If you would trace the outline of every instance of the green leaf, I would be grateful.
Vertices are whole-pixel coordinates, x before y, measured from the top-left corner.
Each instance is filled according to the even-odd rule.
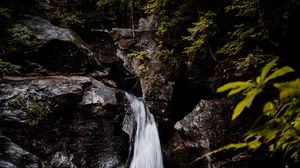
[[[235,106],[234,112],[232,116],[232,120],[236,119],[241,113],[248,104],[250,100],[250,99],[246,97],[246,98],[241,101],[241,103],[240,101],[236,107]]]
[[[235,89],[239,87],[244,87],[249,88],[247,87],[252,87],[255,85],[249,82],[245,82],[239,81],[236,82],[230,82],[218,88],[217,90],[218,94],[219,92],[223,92],[231,89]]]
[[[258,94],[263,91],[262,90],[258,88],[254,88],[256,89],[253,89],[247,93],[246,97],[240,102],[239,102],[237,106],[235,107],[234,112],[232,116],[232,120],[236,119],[241,113],[244,109],[246,107],[250,107],[253,101],[257,94]]]
[[[248,148],[254,150],[260,147],[262,144],[259,140],[254,140],[252,141],[247,144]]]
[[[293,81],[290,81],[282,83],[275,83],[274,86],[280,90],[280,95],[279,93],[280,100],[289,99],[287,98],[296,97],[300,97],[300,79],[297,79]]]
[[[145,69],[145,64],[142,64],[138,66],[138,69],[142,71],[143,70]]]
[[[280,100],[283,100],[288,98],[291,97],[295,96],[295,93],[297,93],[297,90],[293,88],[288,88],[281,90],[281,91],[279,95],[280,95]],[[298,95],[300,93],[298,89]]]
[[[294,68],[293,70],[292,68],[288,66],[285,66],[277,70],[265,79],[264,83],[265,81],[265,83],[272,79],[279,77],[291,72],[294,72]]]
[[[223,151],[233,149],[237,149],[244,148],[248,146],[248,143],[232,143],[234,144],[229,144],[221,147],[206,154],[206,155],[210,155]]]
[[[256,79],[256,83],[259,84],[262,82],[262,77],[260,76],[259,75]]]
[[[294,123],[294,125],[295,129],[300,130],[300,118],[297,118]]]
[[[274,112],[275,107],[273,103],[272,102],[268,102],[264,105],[263,110],[264,114],[268,116],[270,115],[273,110]]]
[[[230,96],[238,93],[250,87],[247,85],[243,86],[240,87],[236,88],[235,88],[230,91],[227,96]]]
[[[264,81],[265,78],[269,72],[272,68],[273,67],[276,65],[276,61],[279,59],[277,58],[271,61],[263,67],[261,74],[261,81]]]
[[[297,80],[291,81],[280,83],[275,83],[274,86],[279,89],[281,90],[288,87],[289,88],[296,88],[300,89],[300,80],[299,78],[295,79]]]

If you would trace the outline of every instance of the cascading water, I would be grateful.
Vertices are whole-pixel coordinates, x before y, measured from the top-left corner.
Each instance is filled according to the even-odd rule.
[[[126,92],[126,96],[130,104],[135,122],[127,118],[127,120],[124,120],[124,125],[123,130],[130,135],[130,139],[134,138],[133,156],[131,161],[130,168],[163,168],[163,164],[161,148],[157,127],[153,116],[145,105],[142,99],[137,98],[134,96],[127,93]],[[133,132],[134,122],[136,125],[136,129],[135,133]]]

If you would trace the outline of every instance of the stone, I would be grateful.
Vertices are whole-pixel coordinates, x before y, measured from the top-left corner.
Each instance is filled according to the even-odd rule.
[[[12,142],[11,139],[8,138],[4,136],[0,135],[0,167],[3,168],[19,168],[23,167],[30,168],[39,168],[40,160],[39,158],[34,155],[23,149],[19,146]]]
[[[69,29],[59,27],[52,24],[47,20],[44,19],[40,17],[32,16],[27,16],[26,20],[24,21],[25,25],[32,29],[35,33],[36,39],[40,40],[40,44],[41,43],[56,39],[57,40],[73,42],[78,40],[74,32]]]
[[[44,157],[40,164],[47,168],[57,167],[62,168],[91,167],[123,167],[126,161],[128,152],[128,135],[122,131],[122,122],[125,114],[122,93],[117,89],[109,87],[99,81],[89,77],[81,76],[55,76],[33,77],[18,77],[6,76],[0,85],[0,133],[13,140],[15,144],[24,146],[29,151],[33,151]],[[16,156],[9,155],[5,155],[6,159],[2,159],[1,149],[0,151],[0,163],[4,168],[15,166],[16,163],[9,161]],[[27,162],[15,167],[25,167]]]
[[[79,101],[83,91],[83,85],[91,82],[91,79],[87,77],[73,76],[74,77],[54,76],[47,77],[28,78],[16,77],[5,77],[7,83],[2,83],[0,90],[1,95],[0,96],[1,105],[0,118],[3,121],[20,123],[28,123],[33,124],[39,121],[45,119],[42,117],[46,117],[48,113],[52,112],[58,105],[73,100],[76,104],[76,100]],[[72,100],[69,96],[73,96]]]
[[[23,19],[19,21],[12,27],[22,26],[27,28],[30,33],[30,42],[26,43],[26,47],[15,46],[18,48],[16,49],[12,49],[13,52],[8,52],[3,59],[22,66],[21,73],[30,75],[35,74],[49,75],[64,74],[84,74],[87,70],[91,71],[91,67],[96,70],[102,69],[102,65],[100,61],[100,56],[96,55],[86,43],[82,41],[76,33],[69,29],[56,26],[52,24],[46,19],[36,16],[25,15]]]
[[[179,168],[187,166],[197,158],[208,152],[209,152],[223,145],[226,140],[227,139],[231,112],[230,109],[231,101],[227,99],[211,99],[209,100],[200,100],[193,110],[193,111],[188,114],[174,125],[175,132],[172,133],[170,140],[166,147],[168,151],[167,156],[169,163],[167,163],[173,167]],[[193,167],[205,167],[210,168],[215,167],[214,163],[210,157],[205,157],[204,160],[193,165]]]
[[[230,119],[228,114],[231,114],[229,109],[224,109],[224,100],[201,100],[197,105],[192,112],[187,115],[181,120],[177,122],[174,127],[176,131],[178,131],[186,140],[188,147],[195,147],[202,148],[208,150],[215,148],[221,144],[226,134]]]
[[[102,106],[111,105],[117,105],[118,103],[117,98],[116,100],[116,95],[118,92],[116,89],[109,87],[98,81],[94,80],[92,80],[92,82],[93,84],[85,90],[82,100],[80,104],[82,105],[101,104]]]
[[[50,164],[55,167],[64,168],[77,168],[77,166],[72,162],[73,156],[68,156],[65,154],[61,152],[56,152],[51,161]]]
[[[175,82],[172,77],[173,75],[168,66],[169,65],[164,64],[160,57],[157,45],[154,39],[154,35],[156,30],[158,26],[158,22],[156,17],[151,17],[147,18],[141,18],[139,21],[139,27],[135,31],[135,39],[132,35],[133,30],[131,29],[113,28],[113,37],[119,37],[114,39],[119,47],[117,48],[116,55],[123,61],[123,65],[131,74],[135,74],[139,78],[143,95],[150,111],[158,116],[164,116],[164,117],[168,115],[168,108],[170,104],[173,92]],[[143,56],[133,56],[129,49],[134,50],[138,52],[143,53]]]

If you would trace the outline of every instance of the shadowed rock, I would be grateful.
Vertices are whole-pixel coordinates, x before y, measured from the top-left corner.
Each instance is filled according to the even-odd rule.
[[[39,168],[40,166],[40,162],[39,158],[34,155],[23,149],[19,146],[14,143],[8,138],[4,136],[0,135],[0,167],[3,168],[19,168],[23,167],[30,168]]]

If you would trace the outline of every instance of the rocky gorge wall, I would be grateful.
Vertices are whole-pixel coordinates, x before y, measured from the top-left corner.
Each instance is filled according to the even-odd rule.
[[[82,41],[74,31],[54,25],[45,19],[38,16],[32,16],[28,15],[18,20],[16,24],[25,26],[30,32],[34,32],[31,36],[31,41],[24,47],[22,46],[1,55],[1,59],[21,66],[19,76],[5,76],[1,79],[0,100],[0,132],[1,138],[0,149],[0,167],[8,168],[13,167],[66,167],[124,167],[127,160],[128,150],[128,135],[122,131],[122,123],[125,113],[125,106],[124,91],[119,88],[130,84],[130,82],[126,83],[126,79],[122,80],[123,77],[133,75],[124,69],[115,54],[109,54],[115,52],[115,45],[110,46],[109,35],[100,38],[108,40],[100,51],[92,51],[93,47]],[[100,53],[108,49],[109,53],[102,54]],[[111,59],[105,59],[108,54]],[[122,81],[121,85],[118,81]]]

